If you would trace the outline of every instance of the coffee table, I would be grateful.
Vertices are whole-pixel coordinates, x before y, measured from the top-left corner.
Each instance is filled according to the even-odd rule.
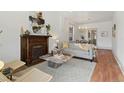
[[[66,55],[62,54],[60,55],[56,55],[52,56],[51,54],[46,54],[48,55],[44,55],[39,58],[46,60],[48,62],[48,66],[54,68],[58,68],[59,67],[64,63],[71,59],[73,57],[70,55]]]

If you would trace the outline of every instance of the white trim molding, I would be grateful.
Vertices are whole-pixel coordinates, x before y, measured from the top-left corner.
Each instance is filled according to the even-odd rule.
[[[112,47],[103,47],[97,46],[98,49],[105,49],[112,50]]]
[[[117,56],[113,53],[114,57],[118,64],[120,68],[123,75],[124,75],[124,66]]]

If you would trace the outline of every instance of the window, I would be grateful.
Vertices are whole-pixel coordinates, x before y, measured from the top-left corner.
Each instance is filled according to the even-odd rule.
[[[70,26],[69,29],[69,42],[73,41],[74,39],[74,26]]]

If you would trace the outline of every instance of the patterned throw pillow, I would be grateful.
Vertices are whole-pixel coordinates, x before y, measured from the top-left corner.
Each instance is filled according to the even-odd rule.
[[[68,48],[69,46],[68,42],[64,41],[63,44],[63,48]]]

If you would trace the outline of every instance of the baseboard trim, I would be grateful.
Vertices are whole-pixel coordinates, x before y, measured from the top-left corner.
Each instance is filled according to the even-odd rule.
[[[123,75],[124,75],[124,67],[121,62],[115,54],[113,52],[114,57],[118,64],[120,68]]]
[[[84,58],[82,57],[83,58],[79,57],[73,56],[73,58],[85,60],[92,62],[93,62],[93,59]]]
[[[99,49],[103,49],[112,50],[112,47],[96,47]]]

